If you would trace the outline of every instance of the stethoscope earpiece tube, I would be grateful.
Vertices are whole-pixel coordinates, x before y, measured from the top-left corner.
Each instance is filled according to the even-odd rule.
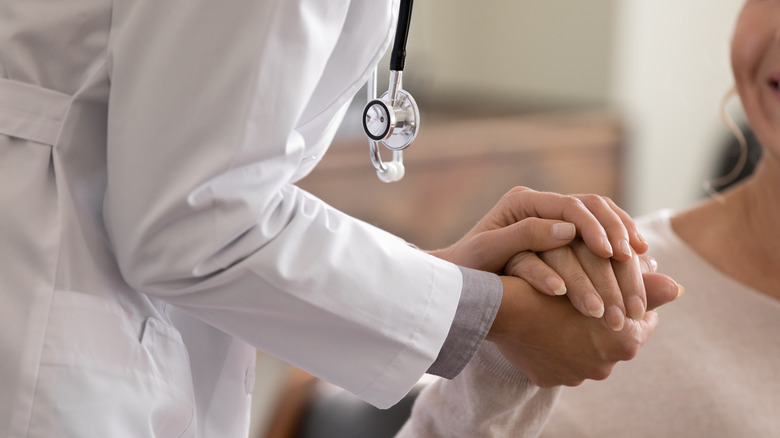
[[[402,150],[408,147],[416,137],[419,129],[419,110],[413,97],[402,88],[402,78],[406,54],[406,44],[411,20],[412,0],[400,0],[397,26],[390,61],[390,74],[388,91],[377,98],[376,87],[377,75],[376,68],[367,83],[368,102],[363,112],[363,128],[369,139],[371,159],[380,180],[387,182],[395,182],[403,178],[405,171],[402,155]],[[393,161],[383,163],[378,148],[379,143],[393,151]]]

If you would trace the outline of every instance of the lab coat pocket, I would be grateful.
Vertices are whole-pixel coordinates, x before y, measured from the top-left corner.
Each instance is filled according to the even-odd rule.
[[[195,436],[194,416],[195,412],[191,375],[186,350],[179,334],[174,328],[160,320],[148,318],[140,331],[133,329],[121,307],[111,300],[90,294],[67,291],[55,291],[42,353],[29,434],[29,438],[48,437],[110,438],[135,437],[163,438]]]
[[[150,368],[150,374],[154,376],[156,383],[160,385],[162,393],[171,393],[170,405],[157,411],[149,420],[155,424],[155,431],[161,434],[153,436],[191,437],[196,436],[195,419],[195,407],[192,376],[187,351],[180,334],[174,327],[154,318],[148,318],[145,323],[142,334],[141,343],[148,356]]]

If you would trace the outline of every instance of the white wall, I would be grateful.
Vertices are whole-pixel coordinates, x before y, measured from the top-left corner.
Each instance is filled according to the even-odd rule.
[[[713,164],[712,159],[727,135],[718,115],[719,101],[733,84],[728,57],[730,40],[738,10],[745,0],[622,0],[617,5],[617,11],[612,102],[622,110],[628,123],[630,149],[626,180],[629,184],[628,208],[636,215],[663,207],[680,208],[690,204],[701,195],[701,186]]]
[[[407,76],[410,89],[413,83],[421,84],[424,92],[435,97],[470,96],[477,95],[501,101],[512,99],[522,100],[528,105],[557,103],[606,102],[610,80],[611,41],[615,0],[426,0],[415,2],[408,51]]]

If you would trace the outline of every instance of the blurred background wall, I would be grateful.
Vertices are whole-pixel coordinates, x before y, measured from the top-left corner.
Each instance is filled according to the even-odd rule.
[[[474,101],[508,105],[517,109],[533,109],[589,105],[602,105],[607,102],[612,76],[611,65],[617,0],[590,0],[586,2],[567,0],[486,0],[478,2],[459,0],[428,0],[416,2],[408,51],[409,87],[419,84],[424,91],[426,100],[441,101],[456,105]]]

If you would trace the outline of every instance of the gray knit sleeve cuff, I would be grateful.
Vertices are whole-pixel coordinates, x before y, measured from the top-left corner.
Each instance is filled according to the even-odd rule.
[[[469,362],[485,338],[492,324],[501,303],[503,292],[501,280],[496,274],[460,267],[463,279],[463,283],[460,300],[450,330],[437,358],[427,372],[444,378],[451,379],[458,375]]]

